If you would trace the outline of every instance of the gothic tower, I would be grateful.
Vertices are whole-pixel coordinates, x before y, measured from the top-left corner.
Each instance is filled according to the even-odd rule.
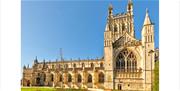
[[[144,72],[145,83],[145,87],[146,91],[152,91],[153,74],[154,66],[154,51],[153,53],[154,49],[154,26],[150,19],[147,8],[146,10],[146,13],[144,22],[142,30],[142,40],[143,52],[144,68],[145,74]]]
[[[112,40],[113,36],[112,38],[112,31],[113,33],[112,28],[113,12],[113,8],[111,4],[110,3],[108,10],[108,18],[105,31],[104,34],[104,52],[105,68],[105,83],[104,85],[105,89],[113,89],[113,53]]]

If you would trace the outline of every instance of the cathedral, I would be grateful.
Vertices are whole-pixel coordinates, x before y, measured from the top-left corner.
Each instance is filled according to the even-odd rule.
[[[141,41],[135,38],[134,20],[133,7],[133,2],[130,0],[128,0],[126,13],[113,14],[113,6],[110,4],[108,8],[108,12],[107,21],[104,33],[104,53],[103,57],[99,59],[73,60],[56,60],[52,62],[48,62],[44,60],[40,61],[36,58],[33,63],[33,67],[25,66],[23,67],[22,86],[39,86],[67,88],[74,88],[81,89],[85,88],[104,89],[114,89],[126,91],[132,90],[137,91],[152,91],[153,85],[155,57],[155,53],[154,30],[154,25],[151,20],[149,15],[148,8],[145,12],[144,22],[142,26],[141,35]]]

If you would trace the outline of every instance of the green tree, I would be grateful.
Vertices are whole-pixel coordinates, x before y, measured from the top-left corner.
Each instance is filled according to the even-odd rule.
[[[153,89],[153,91],[159,91],[159,61],[156,61],[155,63],[154,76]]]

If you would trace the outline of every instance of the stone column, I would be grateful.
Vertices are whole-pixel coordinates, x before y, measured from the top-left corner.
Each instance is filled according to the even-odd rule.
[[[66,71],[63,71],[63,87],[65,85],[66,87],[67,83],[67,75]]]
[[[93,84],[93,88],[97,88],[97,73],[95,67],[93,70],[93,82],[92,80]]]
[[[56,72],[54,76],[55,78],[54,82],[55,84],[54,83],[55,87],[58,86],[59,78],[59,74]]]
[[[85,88],[86,80],[86,73],[84,69],[83,68],[82,80],[82,88]]]
[[[125,60],[125,72],[127,72],[127,59],[126,56],[124,62]]]
[[[72,77],[72,88],[75,88],[76,84],[76,74],[74,69],[73,68]]]

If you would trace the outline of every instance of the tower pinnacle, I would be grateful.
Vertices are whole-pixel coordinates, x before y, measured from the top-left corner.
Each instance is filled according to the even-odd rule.
[[[146,9],[146,13],[149,13],[149,11],[147,7]]]
[[[110,2],[108,9],[108,13],[109,15],[107,16],[112,16],[113,14],[113,7],[111,3]]]
[[[127,9],[128,12],[132,12],[133,10],[133,4],[132,0],[128,0]]]
[[[149,12],[147,8],[146,9],[146,16],[145,14],[144,24],[142,25],[145,25],[152,24],[152,23],[149,16]]]

